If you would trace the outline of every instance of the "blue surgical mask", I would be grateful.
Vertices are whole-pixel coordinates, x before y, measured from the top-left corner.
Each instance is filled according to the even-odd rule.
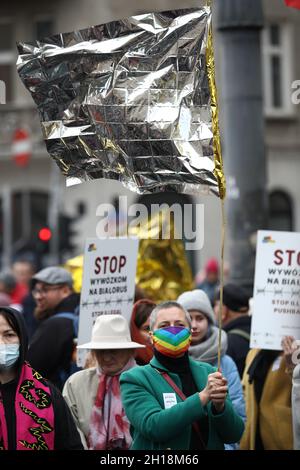
[[[20,345],[18,344],[0,344],[0,368],[9,368],[13,366],[17,361],[19,357],[19,353]]]

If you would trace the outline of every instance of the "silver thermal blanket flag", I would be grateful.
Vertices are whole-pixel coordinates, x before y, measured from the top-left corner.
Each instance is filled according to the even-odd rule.
[[[190,9],[144,14],[42,39],[32,43],[19,43],[18,72],[26,88],[30,91],[39,111],[44,139],[49,153],[66,177],[68,185],[84,181],[102,178],[119,180],[129,188],[140,193],[171,191],[187,193],[213,193],[223,198],[225,194],[225,185],[220,148],[211,31],[211,10],[208,5],[197,9]]]

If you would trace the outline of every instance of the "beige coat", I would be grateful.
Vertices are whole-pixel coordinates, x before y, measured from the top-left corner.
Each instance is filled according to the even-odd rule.
[[[63,391],[63,395],[69,407],[80,435],[84,448],[88,450],[87,442],[87,438],[89,434],[89,427],[92,408],[95,401],[99,382],[99,376],[97,375],[96,368],[85,369],[70,376],[65,385]]]
[[[265,450],[293,450],[293,444],[292,420],[291,405],[291,395],[292,383],[291,376],[285,372],[286,365],[285,360],[281,355],[280,362],[277,367],[272,366],[267,374],[259,407],[256,401],[255,395],[254,384],[249,384],[249,377],[247,373],[249,367],[258,352],[257,348],[249,351],[246,360],[246,364],[243,379],[243,384],[245,396],[247,421],[245,431],[240,446],[241,450],[255,450],[255,445],[257,421],[259,416],[261,437]]]

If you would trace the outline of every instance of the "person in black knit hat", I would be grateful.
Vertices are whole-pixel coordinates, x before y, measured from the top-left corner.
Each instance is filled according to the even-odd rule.
[[[249,297],[244,289],[238,285],[233,283],[229,283],[224,286],[223,293],[222,324],[222,328],[227,332],[228,344],[227,354],[235,361],[241,378],[242,378],[245,365],[245,361],[249,350],[251,319],[249,315]],[[220,305],[220,291],[217,291],[215,306],[214,308],[217,322],[218,318]]]

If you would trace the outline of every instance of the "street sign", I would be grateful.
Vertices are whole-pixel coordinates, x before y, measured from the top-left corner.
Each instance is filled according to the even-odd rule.
[[[252,319],[250,347],[274,350],[281,350],[281,341],[284,336],[292,336],[296,339],[300,340],[300,233],[279,231],[258,231],[254,289],[254,298]]]
[[[134,301],[136,266],[139,242],[138,239],[113,238],[107,239],[94,239],[88,238],[86,242],[84,257],[83,277],[81,293],[80,313],[78,343],[80,345],[90,341],[92,329],[97,317],[101,315],[114,314],[119,314],[124,316],[129,322]],[[78,366],[84,364],[85,351],[77,351]]]
[[[295,8],[300,9],[300,0],[285,0],[285,2],[287,5],[287,6]]]
[[[17,166],[22,167],[26,167],[29,163],[32,152],[32,145],[30,136],[27,130],[23,128],[19,128],[14,131],[12,146],[12,156]]]

